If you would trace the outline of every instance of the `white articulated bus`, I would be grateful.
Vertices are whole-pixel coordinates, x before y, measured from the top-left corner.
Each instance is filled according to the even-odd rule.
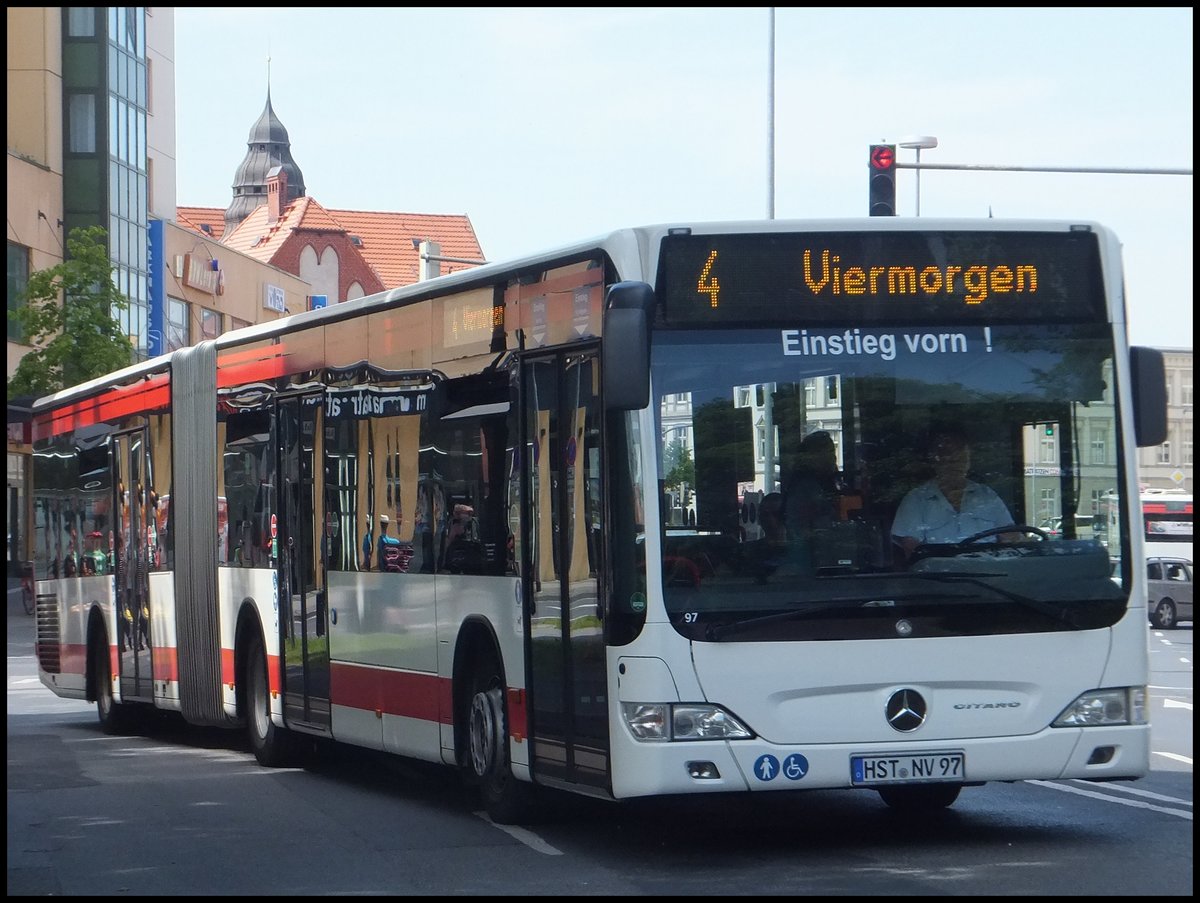
[[[520,819],[541,787],[621,799],[671,794],[869,789],[898,809],[948,806],[965,786],[1030,778],[1137,779],[1148,771],[1145,569],[1127,567],[1110,580],[1108,552],[1095,538],[1038,529],[1038,496],[1051,479],[1063,513],[1079,509],[1082,431],[1103,428],[1118,440],[1102,475],[1126,521],[1140,517],[1135,448],[1161,442],[1166,425],[1162,355],[1128,345],[1119,241],[1095,223],[876,219],[677,224],[625,230],[507,263],[496,263],[224,335],[40,400],[34,407],[38,663],[41,680],[58,695],[96,701],[102,726],[117,731],[148,707],[176,710],[193,723],[245,728],[264,766],[291,760],[302,737],[325,738],[461,768],[498,822]],[[924,437],[949,422],[970,434],[972,478],[994,490],[1013,517],[1004,529],[901,551],[890,532],[901,498],[926,479]],[[812,516],[790,515],[802,492],[805,439],[821,431],[837,465],[829,506]],[[1052,423],[1060,436],[1054,473],[1031,482],[1030,436]],[[1122,531],[1123,560],[1142,560],[1144,535]]]

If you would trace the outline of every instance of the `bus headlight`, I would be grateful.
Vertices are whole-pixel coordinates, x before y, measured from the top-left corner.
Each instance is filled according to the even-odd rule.
[[[1052,727],[1077,727],[1127,725],[1141,725],[1146,723],[1145,705],[1147,688],[1140,686],[1087,691],[1075,699],[1052,723]]]
[[[727,711],[719,706],[708,704],[672,704],[622,703],[622,712],[627,725],[635,739],[647,741],[726,740],[752,738],[752,732]]]

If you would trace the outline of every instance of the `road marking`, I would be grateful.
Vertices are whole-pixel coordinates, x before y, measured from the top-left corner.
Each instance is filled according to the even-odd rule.
[[[1193,765],[1193,759],[1175,753],[1154,751],[1153,754],[1161,756],[1185,763],[1189,765]]]
[[[1105,789],[1112,791],[1131,794],[1186,806],[1193,806],[1193,801],[1180,798],[1168,796],[1114,782],[1104,784]],[[1094,782],[1089,782],[1082,779],[1072,779],[1072,782],[1095,787]]]
[[[475,812],[476,816],[513,837],[515,839],[537,852],[552,856],[563,855],[561,851],[546,842],[532,832],[516,826],[501,825],[494,823],[485,812]]]
[[[1048,781],[1036,780],[1030,780],[1029,783],[1051,789],[1075,794],[1111,803],[1137,808],[1143,808],[1183,818],[1187,820],[1194,820],[1191,812],[1155,805],[1137,800],[1127,800],[1118,798],[1102,793],[1068,786]]]

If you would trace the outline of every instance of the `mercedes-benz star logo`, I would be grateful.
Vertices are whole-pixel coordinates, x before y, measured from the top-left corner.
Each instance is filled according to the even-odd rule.
[[[889,698],[886,707],[886,718],[891,727],[901,732],[910,732],[920,727],[924,722],[927,715],[927,705],[923,697],[914,690],[906,688],[897,691]]]

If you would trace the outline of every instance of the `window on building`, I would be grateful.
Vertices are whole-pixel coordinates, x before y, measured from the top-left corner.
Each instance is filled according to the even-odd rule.
[[[252,325],[250,321],[245,320],[231,316],[230,317],[230,331],[244,328]]]
[[[20,307],[23,302],[22,298],[28,284],[29,276],[29,248],[9,241],[7,246],[8,266],[7,275],[8,309],[10,313]],[[25,338],[22,331],[10,314],[8,321],[8,338],[19,341]]]
[[[95,8],[87,7],[73,7],[67,9],[67,32],[69,37],[95,37]]]
[[[1057,498],[1057,489],[1053,488],[1040,488],[1039,513],[1039,522],[1044,519],[1053,516],[1058,509]]]
[[[97,125],[96,120],[96,99],[93,94],[76,93],[68,95],[68,146],[71,153],[95,154]]]
[[[1054,463],[1058,461],[1057,444],[1054,437],[1042,437],[1040,444],[1040,463]]]
[[[186,347],[190,344],[187,305],[184,301],[168,297],[166,308],[166,351],[173,351],[179,348]]]
[[[1092,464],[1106,464],[1106,431],[1100,428],[1093,428],[1091,434],[1091,452]]]
[[[1163,443],[1158,447],[1157,454],[1157,464],[1171,464],[1171,440],[1169,439]]]
[[[221,321],[221,314],[206,308],[201,308],[200,317],[200,340],[214,339],[222,334]]]
[[[1191,406],[1193,402],[1192,383],[1192,370],[1180,370],[1181,394],[1180,404],[1187,406]]]

